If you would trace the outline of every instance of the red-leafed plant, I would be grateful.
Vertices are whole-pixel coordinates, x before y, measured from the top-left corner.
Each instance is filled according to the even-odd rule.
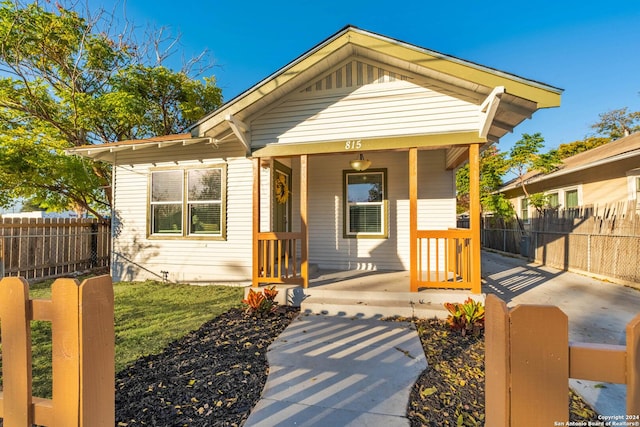
[[[444,306],[450,313],[447,320],[452,329],[461,331],[463,336],[469,333],[480,334],[484,327],[485,310],[482,302],[467,298],[464,303],[445,303]]]
[[[270,288],[264,288],[262,292],[250,289],[248,293],[247,298],[242,300],[243,303],[247,305],[246,313],[260,317],[265,316],[276,311],[277,309],[277,302],[274,300],[278,292],[274,286]]]

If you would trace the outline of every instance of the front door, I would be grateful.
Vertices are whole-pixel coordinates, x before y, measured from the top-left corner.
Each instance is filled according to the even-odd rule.
[[[291,202],[290,198],[291,194],[291,169],[280,163],[274,160],[273,189],[273,232],[291,232]]]

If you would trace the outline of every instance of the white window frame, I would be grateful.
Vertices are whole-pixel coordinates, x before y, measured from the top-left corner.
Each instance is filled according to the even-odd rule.
[[[388,238],[388,233],[387,220],[388,212],[387,203],[388,197],[387,193],[388,189],[387,182],[387,169],[370,169],[360,172],[348,170],[343,171],[343,177],[344,219],[344,227],[343,234],[345,238]],[[348,185],[349,176],[358,175],[364,175],[366,174],[380,174],[382,183],[382,200],[379,202],[349,202]],[[351,206],[380,206],[380,223],[381,227],[380,232],[351,232],[350,216]]]
[[[147,205],[148,212],[147,217],[147,234],[149,238],[174,239],[197,239],[220,240],[226,240],[226,164],[217,164],[197,167],[173,168],[151,170],[149,174],[149,181]],[[220,199],[202,200],[189,200],[189,173],[194,171],[205,170],[214,170],[216,169],[220,170]],[[153,174],[170,173],[181,172],[181,201],[153,201]],[[219,229],[214,232],[191,232],[191,225],[192,220],[191,211],[191,206],[202,205],[220,205],[220,222]],[[171,204],[180,205],[182,209],[181,216],[181,228],[175,232],[157,233],[154,232],[154,211],[153,207],[159,205],[168,205]]]
[[[527,198],[523,196],[518,199],[518,205],[519,209],[518,211],[521,219],[523,223],[528,224],[530,221],[530,208],[531,206]],[[525,206],[524,208],[523,204],[526,203],[526,211],[525,210]],[[523,214],[526,212],[526,218]]]

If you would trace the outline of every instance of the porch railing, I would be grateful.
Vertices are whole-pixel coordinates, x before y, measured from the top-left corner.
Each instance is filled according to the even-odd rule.
[[[451,229],[447,230],[417,230],[418,245],[417,258],[418,287],[437,288],[461,288],[466,289],[473,288],[474,277],[472,273],[471,248],[472,232],[467,229]],[[480,280],[479,274],[477,280]]]
[[[299,232],[259,232],[258,237],[258,283],[281,284],[303,284],[302,268],[302,245],[303,233]]]

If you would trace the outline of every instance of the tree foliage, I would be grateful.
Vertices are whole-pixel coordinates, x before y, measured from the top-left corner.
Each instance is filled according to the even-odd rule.
[[[554,170],[561,162],[556,150],[552,150],[547,153],[539,153],[544,146],[544,138],[540,132],[533,134],[523,134],[510,150],[507,162],[509,171],[515,175],[517,181],[522,189],[525,196],[529,201],[540,213],[547,203],[546,197],[542,194],[537,194],[533,195],[528,192],[526,185],[526,178],[531,176],[531,174],[536,172],[545,174]]]
[[[560,159],[564,159],[578,154],[582,152],[587,151],[605,144],[611,141],[609,138],[601,137],[588,137],[582,140],[577,140],[570,143],[560,144],[556,150],[557,157]]]
[[[480,199],[482,210],[486,212],[491,212],[498,216],[504,217],[508,217],[512,215],[513,211],[511,204],[504,198],[504,195],[496,192],[502,185],[502,179],[507,170],[506,153],[500,152],[496,146],[492,145],[480,154]],[[457,203],[459,211],[463,212],[469,210],[469,165],[467,164],[457,170],[456,177]]]
[[[624,107],[624,108],[612,110],[599,115],[600,120],[591,126],[596,132],[600,136],[614,140],[627,136],[635,132],[640,131],[640,111],[632,112],[628,112],[628,107]]]
[[[84,17],[77,11],[59,5],[34,3],[24,4],[16,0],[5,0],[0,3],[0,206],[6,206],[17,198],[26,198],[43,207],[58,210],[71,208],[89,211],[99,217],[109,211],[111,171],[108,165],[62,154],[65,149],[83,145],[142,138],[181,132],[191,123],[221,104],[222,95],[213,78],[192,79],[187,68],[176,73],[159,63],[151,64],[146,48],[134,43],[128,33],[115,31],[103,10],[92,16],[87,10]],[[166,60],[166,55],[156,54],[158,61]]]

